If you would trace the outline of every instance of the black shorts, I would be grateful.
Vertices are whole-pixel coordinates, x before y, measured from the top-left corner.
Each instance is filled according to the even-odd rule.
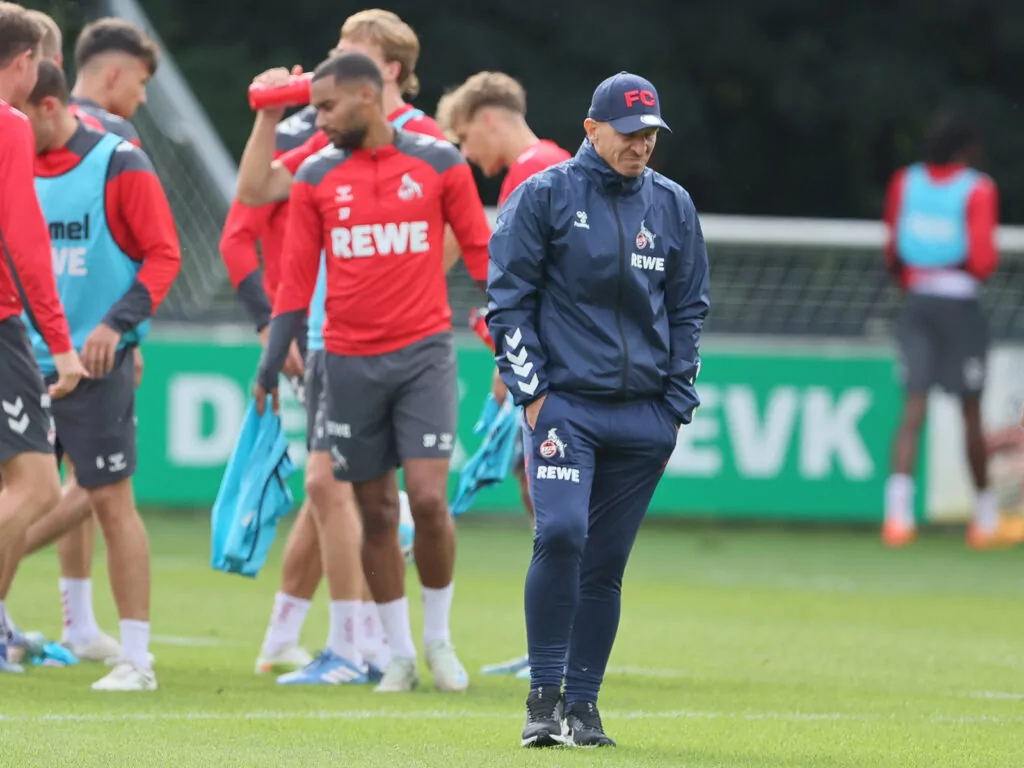
[[[380,477],[410,459],[450,459],[455,443],[458,392],[456,358],[452,333],[444,332],[427,338],[396,351],[378,356],[350,357],[326,353],[325,429],[336,479],[349,482],[366,482]]]
[[[953,395],[980,395],[985,385],[988,342],[987,326],[979,300],[971,298],[963,299],[910,293],[906,298],[898,318],[896,332],[899,349],[902,379],[905,389],[916,394],[924,394],[936,385]]]
[[[134,476],[137,464],[137,455],[133,347],[118,350],[113,370],[101,379],[82,379],[76,389],[66,397],[53,402],[52,409],[57,438],[63,452],[73,463],[78,484],[85,489],[100,488]]]
[[[0,322],[0,465],[23,453],[53,453],[54,432],[49,397],[24,326],[19,317],[11,317]]]

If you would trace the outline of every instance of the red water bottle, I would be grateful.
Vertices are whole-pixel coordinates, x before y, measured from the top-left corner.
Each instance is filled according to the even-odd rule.
[[[486,322],[487,309],[479,309],[475,308],[470,311],[470,325],[479,338],[490,348],[492,352],[495,352],[495,346]]]
[[[254,83],[249,86],[248,93],[249,104],[252,110],[256,111],[272,107],[292,107],[309,105],[311,97],[310,92],[313,72],[292,76],[286,84],[274,86],[270,86]]]

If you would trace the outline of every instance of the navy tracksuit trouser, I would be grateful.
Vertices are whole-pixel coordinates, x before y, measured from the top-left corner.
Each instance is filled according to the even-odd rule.
[[[634,540],[677,439],[677,426],[663,401],[604,401],[549,391],[533,430],[523,426],[531,500],[535,511],[534,550],[525,585],[526,623],[532,687],[561,687],[564,673],[566,701],[596,701],[619,624],[622,577]]]

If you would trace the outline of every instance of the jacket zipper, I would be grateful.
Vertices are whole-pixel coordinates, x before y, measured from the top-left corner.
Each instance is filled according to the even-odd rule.
[[[628,382],[629,352],[622,324],[622,305],[626,268],[626,254],[624,232],[617,204],[617,198],[612,197],[611,202],[618,229],[620,255],[618,295],[616,309],[616,320],[621,342],[623,357],[621,392],[621,397],[626,400],[628,392]]]

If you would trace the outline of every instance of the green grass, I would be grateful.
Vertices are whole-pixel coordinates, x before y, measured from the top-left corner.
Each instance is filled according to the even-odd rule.
[[[932,534],[907,552],[884,552],[873,533],[648,525],[636,545],[626,578],[622,624],[601,701],[607,729],[620,743],[618,750],[537,752],[518,749],[526,683],[475,675],[468,695],[436,694],[424,669],[424,686],[413,695],[381,697],[367,688],[285,689],[251,673],[277,583],[281,531],[273,559],[257,582],[210,571],[206,521],[190,515],[148,515],[154,558],[153,633],[160,690],[152,694],[97,694],[88,689],[103,668],[30,669],[25,676],[0,676],[0,766],[360,766],[773,766],[1019,766],[1024,725],[1024,563],[1019,553],[969,553],[958,535]],[[471,674],[481,666],[523,650],[522,583],[531,545],[525,526],[470,519],[461,520],[453,635]],[[20,626],[59,634],[56,558],[46,552],[24,563],[9,605]],[[103,626],[116,634],[116,621],[103,569],[96,568],[97,611]],[[320,593],[304,635],[311,650],[326,638],[325,594]],[[174,638],[200,638],[209,645],[173,645]],[[414,626],[420,626],[418,591],[413,585]]]

